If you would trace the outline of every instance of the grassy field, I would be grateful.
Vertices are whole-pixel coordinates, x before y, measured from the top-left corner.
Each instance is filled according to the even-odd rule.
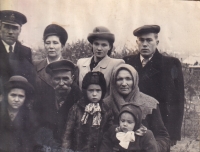
[[[182,140],[180,141],[178,141],[177,145],[176,145],[171,148],[171,152],[200,152],[200,131],[200,101],[197,96],[190,102],[187,98],[187,101],[185,105],[185,110],[184,119],[182,127]]]

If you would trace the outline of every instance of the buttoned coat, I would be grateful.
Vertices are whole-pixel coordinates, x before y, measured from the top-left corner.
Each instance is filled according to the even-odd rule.
[[[24,77],[33,85],[35,85],[35,79],[36,73],[34,67],[32,63],[32,54],[31,49],[23,45],[18,41],[16,41],[15,47],[11,56],[7,52],[2,40],[0,40],[0,72],[1,72],[0,76],[2,76],[2,83],[5,83],[11,76],[16,75],[20,75]]]
[[[47,61],[47,59],[46,59],[39,61],[35,61],[34,63],[37,74],[36,81],[36,88],[35,86],[36,94],[36,99],[37,101],[35,102],[44,102],[45,98],[50,94],[54,93],[54,89],[53,89],[51,81],[51,77],[50,75],[46,73],[45,69],[48,64]]]
[[[84,114],[86,105],[87,105],[87,102],[83,98],[76,103],[70,110],[67,121],[65,133],[63,139],[63,144],[62,148],[66,149],[70,149],[74,151],[82,151],[93,152],[97,152],[99,151],[99,147],[102,139],[103,133],[107,131],[109,127],[111,127],[113,123],[113,116],[111,108],[102,102],[100,103],[101,111],[101,118],[102,116],[101,122],[99,127],[92,126],[93,116],[91,115],[88,116],[88,119],[86,124],[82,124],[81,120]]]
[[[35,146],[34,138],[33,138],[38,126],[36,117],[35,113],[24,106],[20,108],[20,110],[12,122],[8,113],[7,106],[3,105],[4,101],[0,104],[0,151],[11,152],[28,152],[32,151],[34,144]]]
[[[109,89],[109,88],[111,76],[114,68],[118,66],[118,65],[123,63],[125,62],[121,59],[117,59],[111,58],[110,57],[106,55],[98,64],[92,71],[99,71],[103,73],[106,80],[107,88],[107,92],[111,91]],[[93,57],[93,56],[89,58],[83,58],[78,60],[77,64],[79,71],[79,86],[81,90],[82,88],[82,81],[85,75],[90,71],[91,71],[90,68],[90,64]],[[108,93],[107,94],[108,96]]]
[[[177,58],[164,56],[162,55],[156,50],[151,60],[147,63],[145,67],[142,66],[140,59],[140,54],[124,57],[125,62],[133,66],[137,71],[139,75],[139,85],[140,91],[144,93],[153,97],[159,101],[160,110],[162,117],[164,123],[169,133],[171,140],[181,140],[181,129],[183,117],[184,107],[184,85],[181,64]]]

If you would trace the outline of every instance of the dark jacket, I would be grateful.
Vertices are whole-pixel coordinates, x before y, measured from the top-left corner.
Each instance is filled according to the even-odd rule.
[[[157,109],[153,109],[152,112],[152,114],[148,114],[145,119],[142,120],[142,124],[148,129],[152,131],[155,138],[157,142],[158,147],[158,151],[161,152],[167,152],[169,149],[169,135],[163,123],[160,112],[159,108],[157,105]],[[114,124],[118,124],[119,122],[118,118],[119,112],[114,112],[113,110],[114,120]],[[109,107],[113,107],[114,101],[110,101],[109,98],[107,98],[104,100],[106,104],[108,104]]]
[[[124,57],[125,62],[133,66],[137,71],[139,75],[139,85],[140,91],[144,93],[153,97],[159,101],[160,110],[164,124],[166,127],[172,140],[181,140],[181,129],[183,117],[184,107],[184,84],[181,65],[180,61],[177,58],[164,56],[157,51],[156,51],[151,60],[147,63],[145,67],[142,66],[140,59],[140,54]]]
[[[73,106],[70,111],[68,117],[67,124],[63,140],[63,144],[62,148],[67,149],[71,149],[75,151],[98,152],[99,148],[102,138],[103,133],[109,128],[112,124],[113,117],[111,109],[108,107],[103,103],[102,102],[101,109],[101,114],[102,118],[101,122],[100,127],[92,127],[92,120],[93,116],[89,116],[86,124],[82,125],[81,120],[83,116],[85,110],[85,106],[88,104],[83,100],[85,99],[81,99],[78,103]]]
[[[12,122],[11,120],[8,113],[6,106],[3,106],[1,102],[0,107],[0,151],[9,152],[28,152],[32,151],[33,147],[35,144],[34,137],[33,139],[36,130],[37,130],[38,125],[36,120],[36,116],[33,111],[32,111],[25,107],[20,108],[20,109],[14,120]]]
[[[117,126],[113,126],[109,128],[108,132],[107,132],[104,134],[100,150],[100,152],[157,152],[157,147],[155,139],[153,133],[149,130],[142,136],[135,135],[135,141],[129,143],[128,149],[125,149],[119,145],[120,141],[116,138],[116,132],[115,130]]]
[[[35,102],[33,109],[37,112],[39,119],[40,124],[40,128],[36,136],[38,143],[38,144],[56,148],[60,146],[61,146],[62,137],[64,134],[68,113],[70,109],[73,105],[75,103],[81,98],[81,92],[78,86],[74,84],[73,83],[71,90],[66,99],[63,105],[58,109],[57,110],[56,103],[56,98],[54,89],[51,87],[49,87],[49,92],[51,92],[50,94],[46,94],[41,102]]]
[[[13,52],[10,56],[7,52],[2,40],[0,40],[0,76],[2,76],[2,83],[1,85],[5,83],[11,76],[16,75],[20,75],[24,77],[34,86],[35,84],[35,79],[36,73],[34,67],[32,63],[32,56],[31,49],[27,47],[22,45],[21,43],[17,41]]]

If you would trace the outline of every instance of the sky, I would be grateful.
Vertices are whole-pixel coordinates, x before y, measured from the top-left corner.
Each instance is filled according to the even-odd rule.
[[[175,0],[134,0],[0,0],[0,10],[13,10],[18,11],[26,15],[28,22],[22,27],[22,31],[18,40],[23,40],[24,43],[30,47],[35,48],[39,46],[43,46],[43,42],[42,38],[45,27],[53,22],[64,27],[67,31],[69,36],[68,43],[75,42],[80,39],[87,39],[88,34],[91,33],[96,26],[106,26],[115,36],[115,46],[119,51],[124,45],[130,48],[134,48],[136,45],[136,37],[133,36],[133,30],[143,25],[152,24],[160,25],[161,29],[159,36],[160,43],[158,48],[166,52],[172,52],[176,55],[188,56],[200,52],[200,2]]]

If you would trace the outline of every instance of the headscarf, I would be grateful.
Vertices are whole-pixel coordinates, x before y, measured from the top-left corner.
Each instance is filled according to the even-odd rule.
[[[127,64],[121,64],[115,68],[112,74],[111,81],[110,86],[111,84],[110,90],[110,94],[104,101],[105,103],[110,102],[112,102],[111,105],[115,113],[118,115],[123,104],[132,103],[138,106],[142,109],[142,119],[145,119],[147,114],[152,114],[152,110],[157,108],[158,101],[155,99],[141,92],[140,91],[138,85],[139,81],[139,77],[137,71],[131,66]],[[121,69],[129,71],[132,76],[133,80],[133,86],[132,90],[130,94],[124,98],[123,97],[123,96],[118,93],[116,86],[116,78],[120,70],[123,70]]]

